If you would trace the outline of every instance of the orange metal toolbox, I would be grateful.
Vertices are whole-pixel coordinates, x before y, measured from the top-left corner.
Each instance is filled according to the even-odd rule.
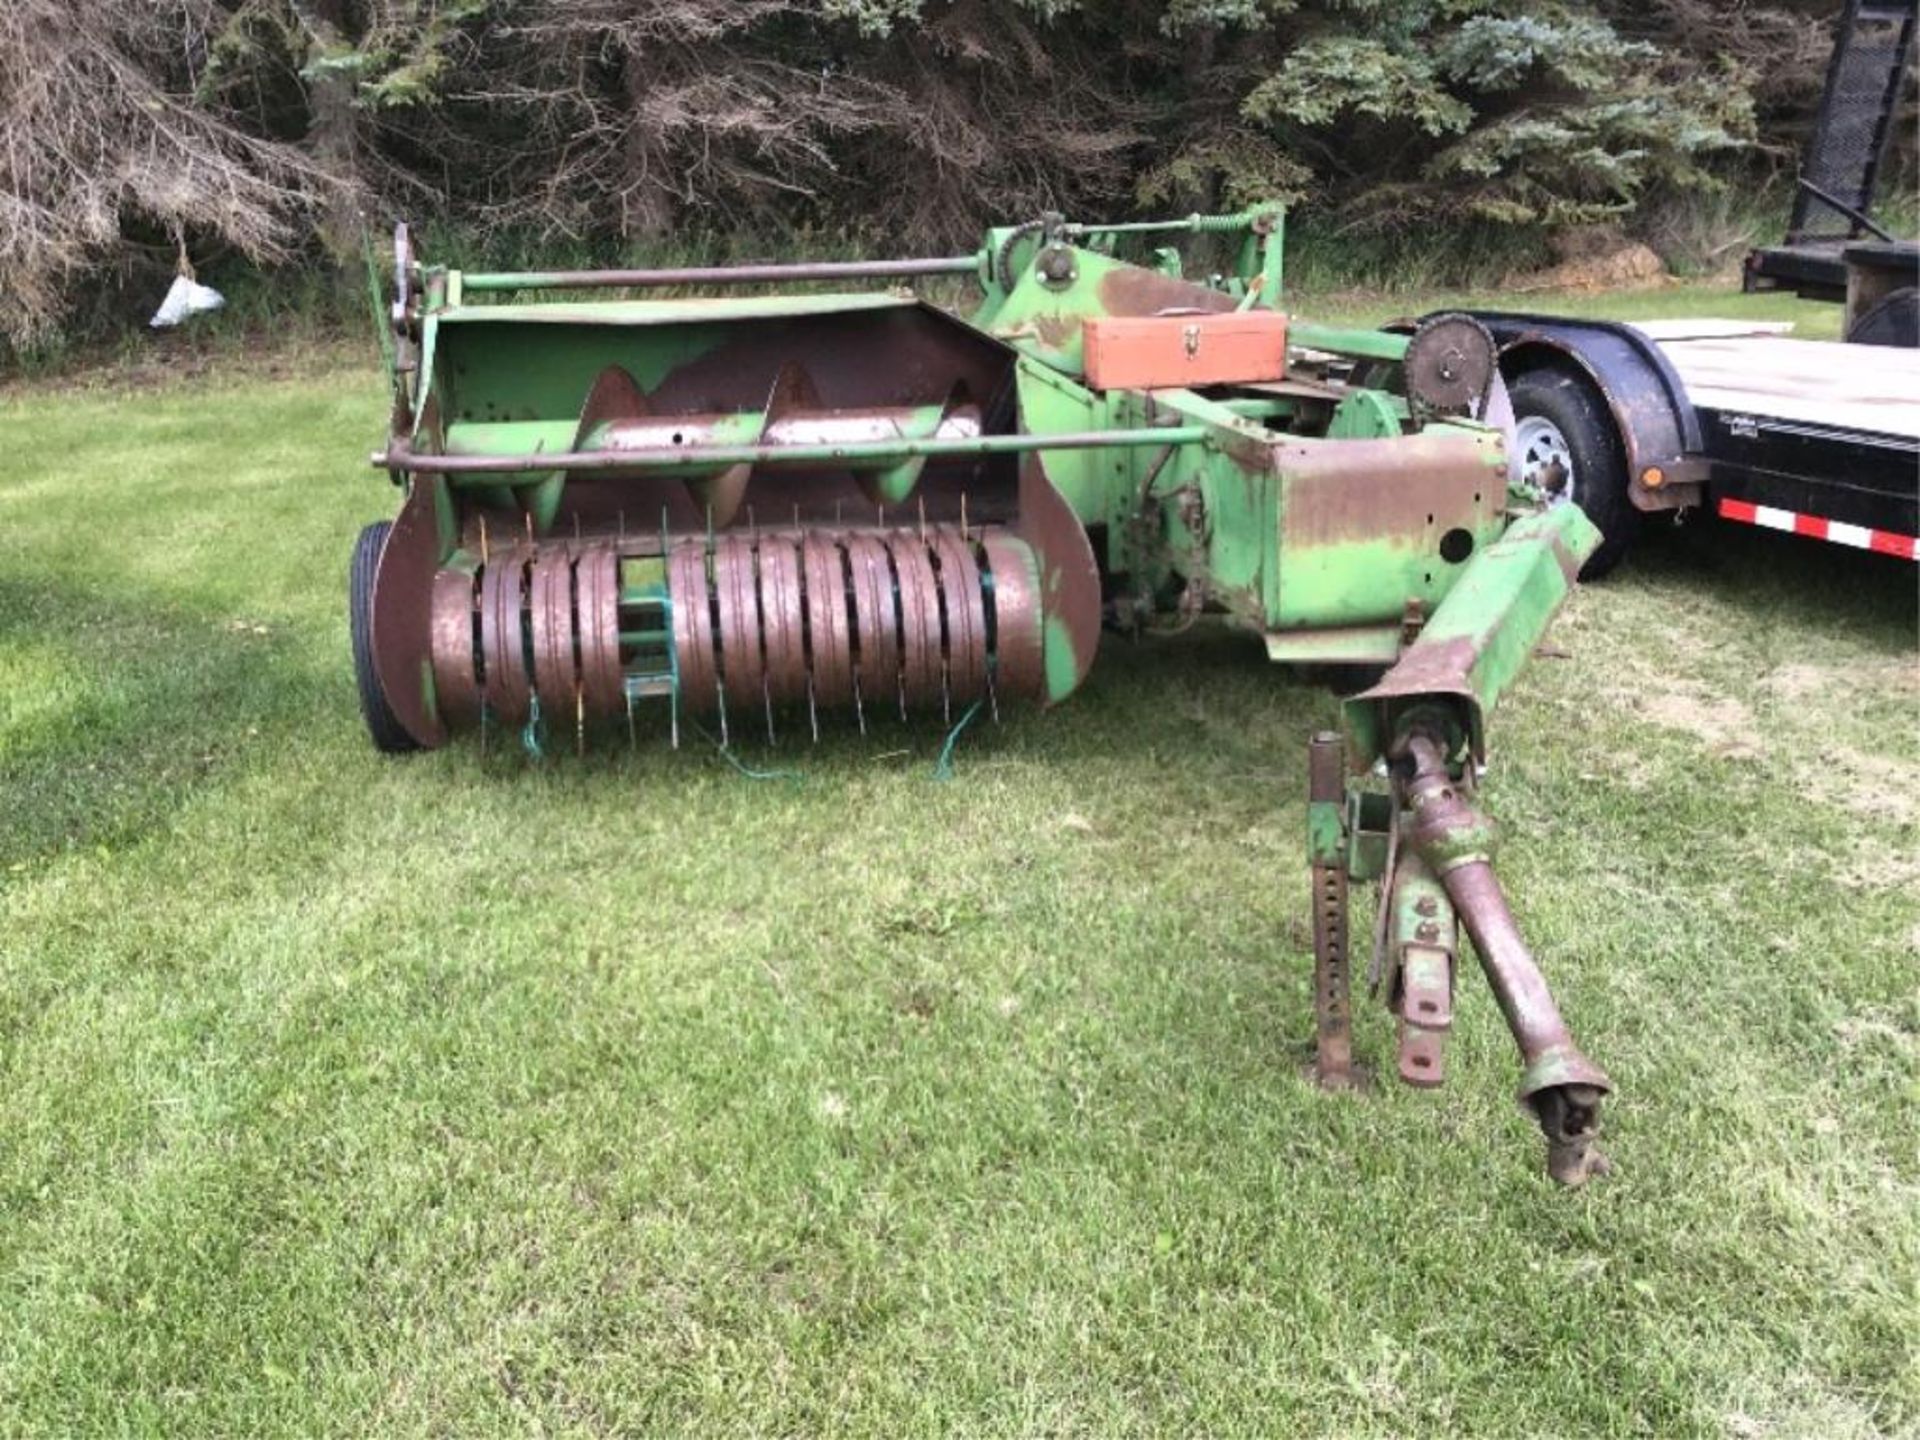
[[[1099,317],[1086,320],[1083,329],[1087,379],[1094,388],[1161,388],[1281,380],[1285,375],[1287,317],[1273,310],[1132,317]]]

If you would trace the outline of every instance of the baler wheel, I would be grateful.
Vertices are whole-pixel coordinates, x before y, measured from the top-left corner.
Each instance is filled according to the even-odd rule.
[[[378,562],[391,525],[384,520],[364,527],[358,536],[352,556],[349,581],[349,619],[355,672],[362,714],[375,747],[385,754],[409,753],[421,748],[397,719],[386,698],[374,666],[372,646],[372,594]]]

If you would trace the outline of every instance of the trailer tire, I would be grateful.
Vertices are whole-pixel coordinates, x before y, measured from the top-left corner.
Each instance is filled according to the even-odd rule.
[[[1602,533],[1602,544],[1582,567],[1582,580],[1602,577],[1620,562],[1638,534],[1642,515],[1630,498],[1624,447],[1603,399],[1588,381],[1560,367],[1536,367],[1511,377],[1508,386],[1515,417],[1516,470],[1521,478],[1550,491],[1556,469],[1567,472],[1556,503],[1575,502]]]
[[[1909,286],[1891,292],[1859,316],[1845,336],[1846,343],[1912,348],[1920,348],[1920,288]]]
[[[375,748],[383,753],[398,754],[416,751],[421,747],[402,726],[389,705],[375,669],[372,648],[372,600],[374,580],[381,552],[391,525],[385,521],[368,525],[360,531],[353,551],[349,579],[349,617],[354,666],[362,715]]]

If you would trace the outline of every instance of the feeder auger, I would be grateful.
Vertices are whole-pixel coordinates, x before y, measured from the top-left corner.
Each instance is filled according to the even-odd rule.
[[[1311,808],[1320,1076],[1334,1086],[1350,1078],[1346,897],[1350,878],[1383,883],[1371,978],[1401,1021],[1400,1072],[1415,1084],[1437,1083],[1450,1016],[1458,915],[1524,1055],[1523,1097],[1546,1131],[1555,1178],[1585,1179],[1604,1078],[1575,1048],[1492,876],[1490,829],[1471,797],[1485,758],[1485,716],[1518,673],[1599,537],[1579,511],[1519,487],[1509,469],[1507,408],[1492,340],[1472,319],[1447,315],[1404,333],[1311,326],[1281,312],[1281,211],[1268,205],[1237,215],[1097,228],[1044,219],[991,231],[976,254],[920,260],[598,272],[474,273],[424,264],[396,232],[392,434],[375,460],[404,490],[398,518],[362,533],[353,573],[353,631],[362,705],[376,745],[394,751],[436,746],[462,730],[538,745],[710,722],[722,737],[797,729],[814,736],[838,712],[863,729],[882,715],[1057,704],[1082,682],[1104,627],[1131,631],[1216,614],[1259,636],[1276,662],[1364,667],[1380,678],[1345,704],[1347,737],[1313,740]],[[979,289],[964,318],[895,288],[819,290],[823,282],[901,282],[927,276]],[[1218,273],[1192,281],[1165,240],[1220,251]]]

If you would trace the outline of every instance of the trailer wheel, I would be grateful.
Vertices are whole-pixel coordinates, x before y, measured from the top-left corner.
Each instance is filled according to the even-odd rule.
[[[349,580],[349,615],[354,666],[362,715],[375,747],[383,753],[395,754],[413,752],[421,747],[401,725],[389,705],[374,667],[371,636],[371,606],[374,580],[378,561],[391,524],[384,521],[366,526],[358,536],[352,556]]]
[[[1600,578],[1618,564],[1638,533],[1641,514],[1630,499],[1625,458],[1621,441],[1602,399],[1588,383],[1565,370],[1543,367],[1520,372],[1508,386],[1515,416],[1516,468],[1521,479],[1549,497],[1549,503],[1577,503],[1602,534],[1603,542],[1581,570],[1582,579]]]
[[[1920,289],[1909,286],[1893,291],[1857,318],[1845,337],[1846,343],[1915,348],[1920,347]]]

